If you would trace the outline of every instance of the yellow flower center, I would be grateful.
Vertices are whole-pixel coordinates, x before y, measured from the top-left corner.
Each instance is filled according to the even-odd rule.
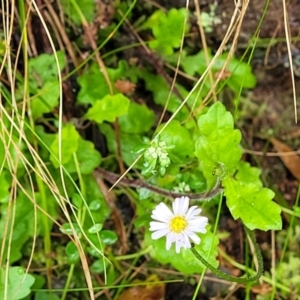
[[[175,217],[171,219],[170,224],[170,230],[176,233],[182,233],[180,232],[184,231],[188,224],[186,220],[183,216],[175,216]]]

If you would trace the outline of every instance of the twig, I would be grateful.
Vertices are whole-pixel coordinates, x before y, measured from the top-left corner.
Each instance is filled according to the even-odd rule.
[[[200,193],[181,193],[164,189],[150,184],[140,179],[129,179],[124,177],[120,179],[121,175],[108,171],[102,168],[98,168],[93,172],[103,175],[104,179],[113,184],[119,179],[118,185],[126,187],[139,188],[144,188],[161,195],[172,198],[187,197],[191,200],[198,200],[205,201],[209,200],[222,192],[222,189],[220,185],[220,181],[218,180],[215,186],[209,191],[204,192]]]

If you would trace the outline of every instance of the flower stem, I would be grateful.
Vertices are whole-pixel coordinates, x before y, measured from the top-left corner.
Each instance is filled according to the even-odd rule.
[[[248,277],[235,277],[223,272],[220,270],[214,267],[210,264],[196,251],[194,247],[190,248],[192,252],[198,260],[209,269],[217,276],[228,281],[233,282],[245,284],[256,281],[262,276],[263,270],[263,262],[261,252],[254,235],[252,231],[251,231],[246,227],[245,226],[245,230],[248,235],[253,243],[255,251],[258,261],[258,269],[256,275]]]

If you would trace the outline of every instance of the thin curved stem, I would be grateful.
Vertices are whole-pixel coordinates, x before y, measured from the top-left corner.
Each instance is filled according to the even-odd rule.
[[[192,252],[198,260],[209,269],[217,276],[228,281],[233,282],[244,284],[245,284],[257,281],[262,275],[264,269],[263,266],[263,262],[261,252],[254,235],[252,231],[251,231],[246,227],[244,227],[246,232],[250,238],[253,243],[255,251],[258,261],[258,269],[256,275],[248,277],[238,277],[232,276],[214,267],[210,264],[196,251],[194,247],[190,248]]]
[[[220,179],[218,178],[216,183],[214,187],[210,191],[206,191],[201,193],[180,193],[164,189],[150,184],[140,179],[129,179],[125,177],[121,177],[121,175],[111,172],[99,167],[94,172],[95,176],[103,175],[104,179],[113,184],[117,182],[117,185],[128,187],[137,188],[145,188],[153,192],[161,195],[167,197],[172,198],[187,197],[191,200],[195,200],[203,202],[204,201],[208,201],[219,194],[223,191],[220,184]]]

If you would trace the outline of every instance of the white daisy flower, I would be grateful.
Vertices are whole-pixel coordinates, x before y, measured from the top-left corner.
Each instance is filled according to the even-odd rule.
[[[176,251],[179,254],[181,247],[186,249],[191,248],[190,238],[195,244],[199,244],[201,240],[196,233],[207,233],[205,228],[208,223],[208,217],[199,216],[202,210],[196,206],[189,207],[189,198],[187,197],[175,198],[172,206],[173,210],[172,212],[164,203],[159,203],[153,211],[151,216],[155,221],[150,222],[150,231],[154,231],[151,236],[154,241],[166,235],[166,249],[170,250],[172,243],[175,243]]]

